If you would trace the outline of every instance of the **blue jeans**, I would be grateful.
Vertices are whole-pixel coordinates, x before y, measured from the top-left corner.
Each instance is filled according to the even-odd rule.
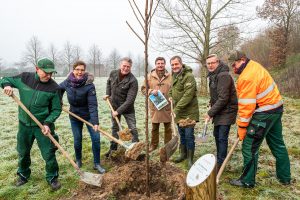
[[[194,131],[194,127],[179,127],[178,123],[177,125],[178,127],[178,131],[180,135],[180,140],[181,144],[186,146],[187,150],[194,150],[195,148],[195,142]]]
[[[217,150],[217,163],[220,167],[221,166],[227,155],[228,141],[228,135],[230,130],[230,126],[232,125],[217,125],[219,126],[214,126],[214,134]]]
[[[75,119],[70,118],[70,121],[72,129],[74,140],[74,144],[75,154],[76,160],[81,160],[82,158],[82,136],[83,122],[79,121]],[[91,138],[92,144],[92,148],[94,160],[94,164],[100,164],[100,134],[94,131],[93,128],[87,125],[87,128]]]
[[[136,122],[135,113],[131,113],[129,114],[121,114],[123,115],[125,119],[129,129],[131,129],[132,138],[132,142],[139,142],[138,134],[136,126]],[[118,125],[115,119],[113,117],[111,118],[112,122],[112,134],[115,138],[119,139],[118,133],[119,129]],[[116,142],[111,141],[111,144],[110,149],[113,150],[117,150],[117,146],[118,146]],[[121,115],[118,115],[119,120],[121,123],[120,118],[121,120]]]

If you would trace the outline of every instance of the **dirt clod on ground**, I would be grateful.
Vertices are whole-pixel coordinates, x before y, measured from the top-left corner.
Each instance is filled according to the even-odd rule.
[[[100,199],[107,200],[111,199],[122,200],[175,200],[185,199],[185,173],[181,170],[167,163],[164,166],[159,163],[150,162],[150,190],[151,194],[149,199],[146,195],[146,166],[145,161],[132,161],[132,160],[125,163],[119,163],[108,172],[103,175],[103,182],[101,188],[81,183],[80,184],[79,189],[75,192],[73,194],[69,199]]]

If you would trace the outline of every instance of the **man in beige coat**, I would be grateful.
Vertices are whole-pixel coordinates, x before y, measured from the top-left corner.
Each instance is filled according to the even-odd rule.
[[[166,106],[159,110],[158,110],[151,101],[149,101],[149,105],[151,117],[152,124],[151,139],[150,151],[154,150],[158,147],[159,141],[159,127],[160,123],[164,123],[165,132],[164,137],[164,142],[165,144],[172,139],[171,118],[170,102]],[[171,80],[172,76],[165,68],[166,62],[163,57],[157,57],[155,60],[155,68],[148,75],[148,81],[149,87],[148,94],[151,95],[151,94],[156,95],[158,94],[158,90],[164,95],[167,100],[169,99],[168,94],[169,90],[171,86]],[[142,93],[145,95],[146,91],[145,81],[141,89]]]

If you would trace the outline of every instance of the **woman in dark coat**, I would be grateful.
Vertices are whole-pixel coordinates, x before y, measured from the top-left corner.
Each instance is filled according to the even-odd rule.
[[[69,104],[70,104],[70,111],[93,124],[93,128],[87,125],[87,128],[91,138],[92,142],[92,148],[94,159],[94,169],[98,170],[100,174],[101,173],[105,173],[105,170],[101,167],[100,162],[100,134],[97,132],[99,123],[98,114],[98,106],[95,87],[93,83],[94,78],[93,75],[86,72],[86,64],[82,61],[77,61],[73,66],[73,71],[68,75],[67,79],[60,84],[63,93],[66,91]],[[83,122],[80,121],[69,115],[74,139],[74,145],[76,161],[77,164],[80,168],[82,165],[82,134]]]

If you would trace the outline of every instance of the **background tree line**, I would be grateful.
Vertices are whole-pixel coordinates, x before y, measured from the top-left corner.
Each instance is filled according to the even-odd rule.
[[[66,76],[73,69],[72,66],[74,62],[78,60],[84,60],[87,64],[87,71],[91,72],[97,77],[106,77],[109,75],[110,71],[118,68],[120,59],[124,56],[130,56],[133,60],[133,73],[138,77],[143,75],[144,63],[144,58],[140,55],[133,57],[130,52],[126,55],[121,55],[117,49],[113,49],[107,57],[104,57],[100,47],[96,44],[92,44],[88,50],[88,52],[84,52],[82,48],[78,45],[75,45],[68,41],[65,42],[61,49],[59,49],[52,43],[46,48],[43,47],[42,43],[37,36],[32,36],[26,45],[22,58],[11,66],[3,66],[1,62],[2,59],[0,57],[0,77],[4,76],[8,76],[15,75],[22,72],[27,71],[34,71],[33,65],[34,67],[40,58],[47,57],[51,58],[55,64],[56,68],[58,72],[57,76]]]

